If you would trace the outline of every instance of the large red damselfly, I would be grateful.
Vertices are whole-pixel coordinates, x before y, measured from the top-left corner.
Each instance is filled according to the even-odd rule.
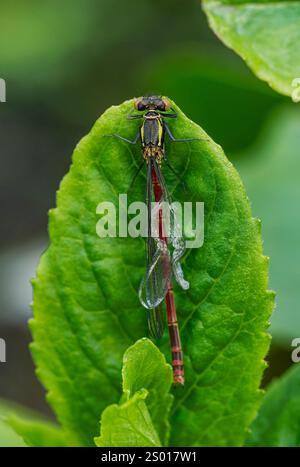
[[[177,118],[177,113],[171,106],[167,98],[156,96],[136,98],[133,105],[138,113],[128,115],[128,119],[142,119],[142,123],[134,140],[130,140],[117,134],[110,135],[118,138],[130,144],[141,143],[143,158],[134,180],[146,162],[147,166],[147,177],[146,198],[148,218],[148,232],[146,244],[147,267],[139,289],[139,297],[142,304],[148,311],[148,325],[151,338],[160,338],[163,333],[162,303],[165,299],[172,357],[173,379],[175,385],[184,385],[184,374],[183,355],[177,318],[172,282],[173,275],[178,283],[184,290],[189,289],[189,284],[184,278],[180,261],[185,251],[185,244],[177,218],[176,213],[161,170],[161,165],[163,161],[179,179],[177,173],[167,160],[165,149],[165,134],[169,137],[172,142],[187,142],[206,138],[175,138],[165,120],[167,118]],[[165,223],[165,216],[167,206],[168,224],[167,229]],[[156,203],[153,210],[153,199]],[[154,225],[158,226],[155,232]]]

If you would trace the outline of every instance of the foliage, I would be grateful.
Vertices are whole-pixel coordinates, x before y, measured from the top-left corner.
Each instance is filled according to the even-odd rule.
[[[203,0],[203,6],[209,20],[210,25],[215,32],[227,45],[238,53],[247,63],[257,76],[267,82],[272,87],[280,93],[291,96],[294,90],[293,83],[296,78],[300,78],[300,1],[285,2],[280,0],[276,2],[255,0],[250,3],[246,0]]]
[[[91,131],[76,148],[70,173],[64,178],[57,196],[57,208],[51,211],[49,229],[51,245],[41,259],[34,285],[34,319],[31,324],[34,340],[32,349],[40,378],[48,390],[48,399],[65,431],[80,445],[91,445],[98,430],[99,415],[108,405],[117,403],[121,397],[120,384],[122,356],[126,349],[146,333],[146,319],[137,297],[138,285],[144,269],[144,255],[143,240],[136,238],[97,238],[95,226],[97,222],[96,206],[103,200],[118,203],[118,193],[126,192],[140,159],[140,150],[105,135],[117,132],[132,139],[137,131],[137,125],[125,119],[132,106],[132,100],[119,106],[111,108],[100,118]],[[188,293],[176,290],[187,377],[185,390],[174,393],[175,399],[170,418],[172,445],[241,445],[260,400],[259,383],[264,366],[263,359],[268,347],[269,339],[265,331],[272,308],[273,294],[267,292],[267,260],[262,255],[259,221],[252,219],[248,202],[239,177],[218,146],[212,142],[197,141],[187,144],[167,144],[167,150],[175,170],[184,176],[186,192],[172,173],[165,173],[175,199],[204,201],[206,212],[205,241],[202,249],[190,250],[184,261],[185,272],[192,285]],[[172,125],[173,134],[185,137],[202,137],[206,134],[178,110],[179,117]],[[144,181],[140,176],[132,195],[132,199],[143,199]],[[159,347],[169,359],[167,336]],[[133,401],[141,403],[146,393],[140,393]]]
[[[299,400],[300,378],[300,365],[296,364],[277,381],[272,384],[265,397],[257,417],[252,426],[251,435],[247,441],[248,446],[289,447],[300,447],[300,411]]]

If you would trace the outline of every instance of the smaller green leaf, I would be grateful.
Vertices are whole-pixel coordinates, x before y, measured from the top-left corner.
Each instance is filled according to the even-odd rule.
[[[287,447],[300,447],[300,403],[299,399],[300,385],[300,364],[297,364],[289,370],[277,381],[271,385],[264,398],[257,417],[254,421],[252,428],[251,435],[247,442],[248,446]]]
[[[109,406],[103,411],[101,419],[101,436],[95,439],[96,446],[160,446],[162,442],[166,446],[170,429],[168,419],[173,397],[169,392],[172,384],[172,368],[166,363],[164,355],[159,350],[149,339],[143,338],[127,349],[124,355],[122,372],[123,384],[123,394],[120,405],[114,404]]]
[[[147,388],[149,394],[147,400],[147,405],[155,428],[164,446],[167,444],[170,428],[168,418],[172,403],[173,397],[169,392],[172,385],[172,370],[170,365],[166,364],[165,357],[149,339],[144,338],[138,341],[125,352],[123,362],[123,368],[122,372],[123,380],[123,392],[128,394],[128,397],[132,397],[135,393],[143,388]]]
[[[134,395],[131,399],[120,405],[114,404],[106,408],[103,412],[101,420],[101,437],[95,438],[95,442],[98,447],[115,447],[119,446],[126,447],[134,447],[141,446],[148,447],[161,445],[160,441],[153,425],[145,400],[149,392],[143,389]]]

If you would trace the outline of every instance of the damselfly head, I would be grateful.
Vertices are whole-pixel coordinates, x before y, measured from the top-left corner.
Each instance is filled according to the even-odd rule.
[[[166,111],[170,109],[170,104],[167,98],[160,96],[143,96],[145,97],[140,97],[135,99],[134,104],[135,108],[139,111],[152,110],[162,111]]]

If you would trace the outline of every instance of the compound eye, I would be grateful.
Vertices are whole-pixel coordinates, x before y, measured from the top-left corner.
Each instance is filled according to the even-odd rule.
[[[154,105],[157,110],[162,111],[165,109],[165,105],[162,99],[155,99],[154,104]]]
[[[138,98],[134,100],[134,105],[135,109],[139,111],[144,110],[145,110],[146,106],[145,108],[145,105],[143,101],[143,98]]]
[[[161,111],[165,111],[165,105],[163,101],[160,101],[156,106],[157,110]]]

